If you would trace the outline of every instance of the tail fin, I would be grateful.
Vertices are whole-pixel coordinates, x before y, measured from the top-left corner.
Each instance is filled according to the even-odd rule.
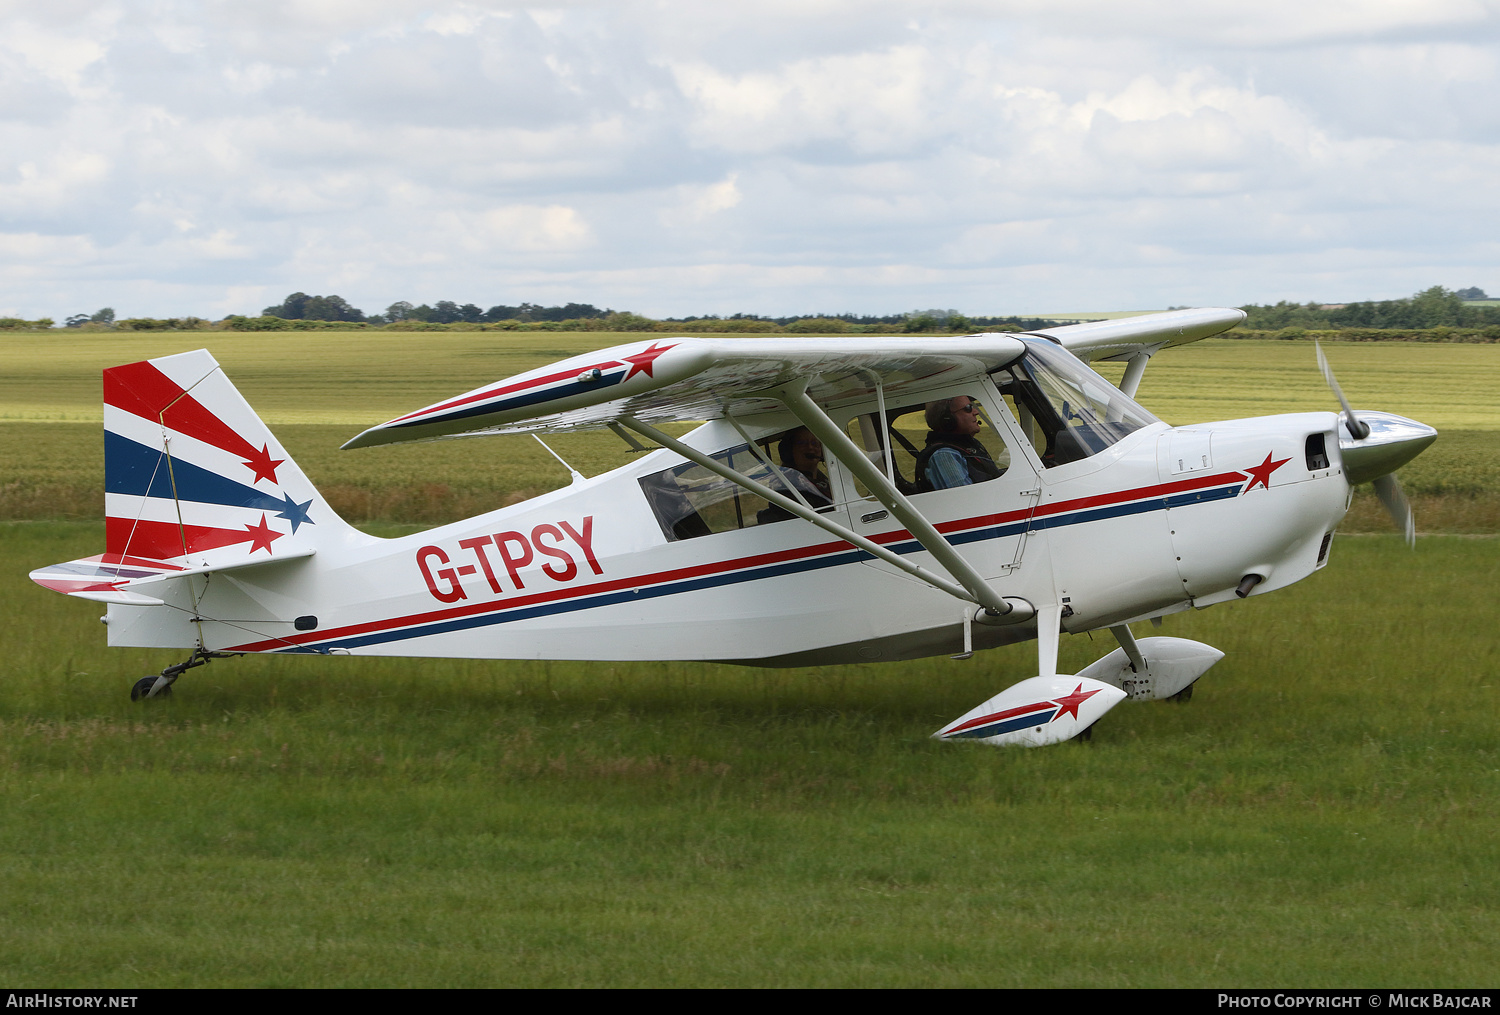
[[[209,351],[199,350],[104,370],[106,562],[122,562],[129,558],[165,562],[192,569],[213,569],[313,552],[316,544],[347,529],[230,381]]]

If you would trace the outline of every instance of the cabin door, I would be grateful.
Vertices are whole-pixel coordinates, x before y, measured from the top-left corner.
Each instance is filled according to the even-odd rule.
[[[924,400],[888,405],[883,422],[879,411],[856,412],[845,424],[847,434],[986,579],[1003,579],[1021,567],[1030,517],[1039,497],[1040,487],[1032,458],[1016,446],[1012,427],[994,386],[985,378],[934,393]],[[836,469],[853,530],[899,551],[927,556],[915,539],[898,535],[904,530],[881,503],[845,469]],[[976,433],[962,433],[973,427],[956,417],[967,416],[970,404],[979,425]],[[951,448],[946,465],[933,461],[942,448]],[[894,567],[872,560],[868,564],[899,574]],[[940,486],[957,478],[958,485]]]

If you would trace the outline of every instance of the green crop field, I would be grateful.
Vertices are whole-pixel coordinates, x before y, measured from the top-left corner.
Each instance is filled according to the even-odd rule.
[[[107,366],[208,345],[232,379],[335,508],[352,522],[448,522],[565,485],[569,474],[530,437],[498,437],[342,452],[338,446],[366,427],[485,383],[629,336],[580,333],[365,333],[361,332],[125,334],[0,335],[0,519],[93,518],[102,516],[101,370]],[[1410,415],[1443,431],[1442,439],[1401,473],[1424,532],[1500,532],[1500,346],[1393,343],[1330,344],[1329,356],[1354,404]],[[1308,343],[1218,339],[1162,353],[1147,370],[1138,398],[1171,424],[1338,407],[1319,376]],[[625,463],[626,447],[610,433],[549,437],[552,447],[587,476]],[[1388,523],[1374,498],[1360,494],[1345,531],[1386,531]],[[1122,368],[1103,363],[1103,372],[1117,378]]]
[[[1490,535],[1499,469],[1492,445],[1500,351],[1490,347],[1335,345],[1328,353],[1355,403],[1413,415],[1445,432],[1403,475],[1419,506],[1451,506],[1449,535],[1424,535],[1410,552],[1391,534],[1339,536],[1328,568],[1277,594],[1167,618],[1162,634],[1203,640],[1227,652],[1187,704],[1121,704],[1100,723],[1092,741],[1029,752],[933,742],[929,733],[1034,667],[1030,645],[954,660],[776,671],[694,664],[606,664],[255,657],[220,661],[185,674],[173,699],[144,707],[127,701],[130,682],[179,658],[172,653],[105,649],[98,607],[31,586],[27,570],[101,549],[98,368],[211,341],[231,376],[325,490],[337,487],[376,532],[561,484],[566,474],[530,440],[467,441],[356,452],[332,450],[362,426],[597,343],[595,336],[476,334],[370,335],[33,336],[4,350],[0,422],[0,595],[0,978],[32,986],[1491,986],[1500,943],[1499,541]],[[1305,344],[1215,341],[1165,354],[1149,369],[1141,400],[1171,422],[1330,406]],[[621,460],[612,441],[582,436],[555,445],[588,474]],[[1064,638],[1061,666],[1075,670],[1113,647],[1112,639]]]

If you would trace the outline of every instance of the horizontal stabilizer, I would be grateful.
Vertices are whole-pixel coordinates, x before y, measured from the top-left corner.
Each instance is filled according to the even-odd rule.
[[[1126,696],[1118,687],[1084,676],[1057,675],[1023,680],[998,694],[935,733],[934,737],[945,740],[971,739],[995,746],[1041,747],[1066,741],[1089,727]]]
[[[316,552],[315,548],[305,547],[300,549],[289,550],[274,558],[260,557],[247,557],[226,559],[213,564],[181,569],[135,580],[128,583],[129,588],[191,575],[235,571],[264,566],[314,556]]]
[[[312,556],[316,552],[312,547],[286,552],[277,557],[245,557],[225,559],[210,565],[186,567],[168,562],[108,553],[52,565],[32,571],[29,576],[35,582],[47,588],[78,598],[118,605],[152,606],[163,605],[163,600],[140,592],[140,587],[193,575],[238,570]]]
[[[161,606],[166,605],[163,600],[127,591],[78,591],[67,594],[76,598],[116,605],[143,606]]]

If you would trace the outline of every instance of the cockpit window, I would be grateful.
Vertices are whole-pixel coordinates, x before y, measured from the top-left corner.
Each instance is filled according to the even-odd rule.
[[[1047,468],[1083,459],[1106,449],[1133,431],[1160,421],[1076,357],[1048,340],[1023,336],[1028,349],[1022,360],[992,375]]]
[[[790,519],[797,516],[699,465],[689,462],[640,479],[640,485],[667,539],[673,541]],[[820,512],[832,510],[833,500],[821,444],[804,427],[758,439],[756,451],[745,444],[710,456],[744,476]]]
[[[961,395],[957,398],[940,398],[934,403],[919,402],[887,409],[885,427],[880,426],[880,412],[865,413],[851,420],[847,428],[850,437],[882,474],[886,472],[886,442],[890,439],[892,482],[900,492],[910,495],[987,481],[1002,476],[1011,465],[1011,456],[1001,430],[997,429],[981,401],[971,395]],[[980,432],[968,438],[932,431],[929,421],[929,405],[955,403],[971,405],[981,422]],[[954,466],[970,475],[936,486],[925,474],[933,459],[932,450],[944,447],[960,450],[969,447],[977,451],[974,468],[966,470],[962,463]],[[855,478],[856,491],[861,498],[872,496],[863,483]],[[942,430],[951,431],[954,425],[951,411]],[[958,464],[968,460],[952,456]],[[971,385],[964,392],[977,386]]]

